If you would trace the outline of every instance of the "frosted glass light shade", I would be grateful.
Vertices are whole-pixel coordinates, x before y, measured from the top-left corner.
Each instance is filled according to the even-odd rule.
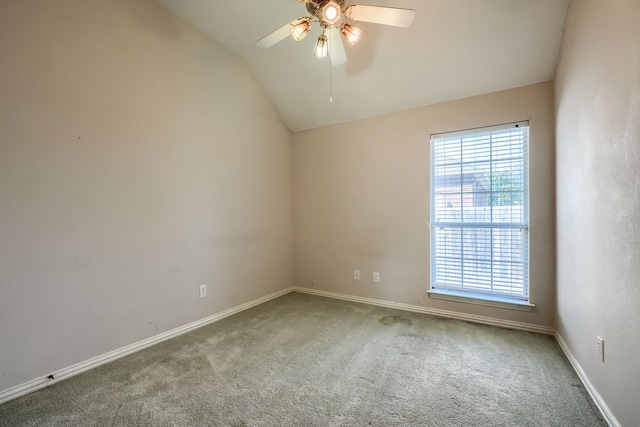
[[[308,18],[301,18],[294,21],[289,24],[289,29],[292,37],[295,41],[299,42],[306,36],[310,29],[311,25]]]
[[[328,53],[328,48],[327,39],[326,35],[322,34],[321,34],[318,39],[318,40],[314,49],[314,55],[320,58],[326,57]]]
[[[352,46],[356,43],[358,39],[361,32],[361,29],[347,23],[343,23],[340,29],[347,42]]]

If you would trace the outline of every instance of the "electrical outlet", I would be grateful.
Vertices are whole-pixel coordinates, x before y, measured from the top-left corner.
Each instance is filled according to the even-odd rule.
[[[373,282],[376,283],[380,283],[380,273],[378,272],[374,272],[373,275]]]
[[[206,284],[202,284],[201,286],[200,284],[199,290],[200,298],[203,298],[207,296],[207,286]]]
[[[360,280],[360,270],[354,270],[353,275],[354,280]]]
[[[597,349],[600,360],[603,362],[605,361],[605,355],[604,350],[605,352],[604,345],[604,339],[599,336],[597,336]]]

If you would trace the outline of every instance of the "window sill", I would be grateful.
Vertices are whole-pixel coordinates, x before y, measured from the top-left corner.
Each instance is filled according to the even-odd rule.
[[[471,304],[487,306],[527,312],[532,311],[535,305],[524,301],[506,298],[489,298],[483,295],[443,290],[430,290],[427,292],[432,299],[444,300]]]

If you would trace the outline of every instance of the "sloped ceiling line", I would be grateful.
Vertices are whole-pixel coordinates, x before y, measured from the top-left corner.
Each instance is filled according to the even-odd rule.
[[[569,0],[348,0],[347,4],[367,4],[416,9],[416,19],[409,29],[364,23],[357,23],[362,29],[361,40],[354,46],[345,46],[349,62],[332,68],[333,104],[328,103],[329,83],[328,58],[318,59],[312,53],[317,27],[300,44],[289,38],[266,50],[255,45],[255,41],[293,19],[306,15],[306,8],[296,0],[252,0],[223,2],[208,0],[156,0],[245,60],[282,116],[289,129],[294,132],[477,95],[550,80],[554,77]]]

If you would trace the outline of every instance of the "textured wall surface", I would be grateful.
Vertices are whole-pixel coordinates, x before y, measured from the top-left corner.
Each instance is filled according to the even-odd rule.
[[[557,328],[591,381],[621,424],[625,426],[638,425],[640,385],[640,204],[640,3],[636,0],[621,0],[606,2],[595,0],[578,0],[570,6],[556,82],[557,140],[558,301]],[[605,339],[605,363],[600,360],[596,348],[596,335]]]
[[[294,134],[294,279],[297,286],[428,307],[552,327],[555,313],[555,240],[553,84],[549,82],[506,91],[404,111],[375,118],[327,127]],[[537,306],[531,313],[430,299],[427,295],[430,277],[429,251],[430,134],[519,121],[530,120],[531,250],[531,300]],[[372,283],[373,271],[381,272],[381,283]],[[361,269],[362,277],[359,282],[353,279],[353,269]]]
[[[115,0],[0,1],[0,328],[0,391],[274,292],[292,285],[292,137],[245,64],[152,0]],[[197,287],[209,284],[209,297],[200,300]]]

